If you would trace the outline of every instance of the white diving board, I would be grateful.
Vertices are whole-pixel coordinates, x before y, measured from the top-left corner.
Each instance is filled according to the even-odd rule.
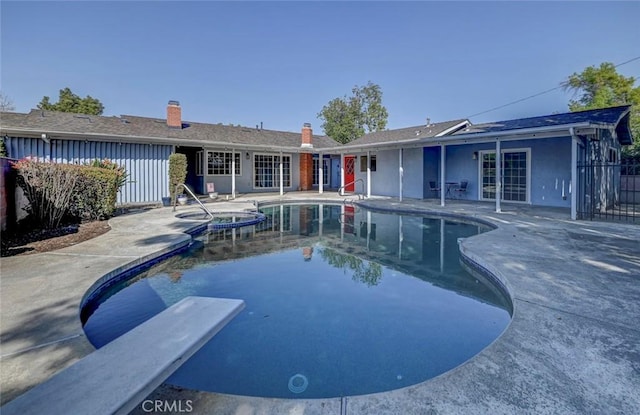
[[[187,297],[121,336],[1,407],[1,415],[58,414],[128,414],[241,311],[244,307],[243,300],[199,297]]]

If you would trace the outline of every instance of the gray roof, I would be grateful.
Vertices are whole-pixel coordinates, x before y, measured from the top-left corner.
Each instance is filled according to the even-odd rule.
[[[217,145],[224,144],[250,147],[301,148],[301,132],[288,132],[213,124],[199,123],[184,121],[181,128],[169,128],[165,119],[150,118],[126,115],[109,117],[47,111],[34,109],[28,114],[7,112],[0,113],[0,127],[3,131],[12,130],[32,131],[38,135],[42,133],[50,134],[52,138],[59,138],[63,139],[79,135],[94,136],[136,142],[143,138],[147,141],[157,140],[178,145],[183,141],[188,146],[196,143]],[[313,135],[313,149],[340,146],[337,142],[326,136]]]
[[[454,133],[454,135],[471,135],[481,133],[488,133],[508,131],[516,131],[522,129],[562,126],[582,123],[610,125],[616,127],[618,138],[622,144],[631,144],[631,135],[628,124],[628,119],[631,106],[628,105],[573,112],[546,115],[542,116],[509,120],[472,125],[467,128]]]
[[[450,134],[447,130],[457,127],[462,128],[468,124],[468,120],[461,119],[437,123],[424,124],[416,126],[398,129],[378,131],[367,134],[347,144],[346,147],[354,146],[358,146],[381,143],[401,143],[404,141],[414,141],[418,139],[432,138],[446,132]]]

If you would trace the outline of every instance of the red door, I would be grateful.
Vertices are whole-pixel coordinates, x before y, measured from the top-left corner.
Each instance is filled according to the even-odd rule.
[[[344,156],[344,171],[345,176],[344,181],[345,187],[345,191],[350,192],[354,192],[355,188],[355,156]]]

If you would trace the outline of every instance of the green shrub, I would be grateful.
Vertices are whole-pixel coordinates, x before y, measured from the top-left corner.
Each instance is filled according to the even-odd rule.
[[[91,162],[85,164],[92,167],[97,167],[101,168],[108,169],[115,171],[118,177],[117,182],[118,191],[125,184],[128,176],[125,168],[106,158],[102,159],[96,159]]]
[[[80,219],[88,219],[92,220],[101,219],[106,219],[114,214],[116,206],[117,194],[122,176],[115,170],[108,168],[85,166],[78,166],[78,180],[76,184],[70,206],[70,214]]]
[[[176,186],[180,184],[184,184],[186,178],[187,172],[187,159],[185,154],[178,153],[174,153],[169,156],[169,193],[171,197],[171,203],[174,205],[175,201],[176,193],[175,195]]]
[[[29,203],[27,210],[38,225],[48,229],[57,228],[64,219],[106,219],[114,214],[118,190],[126,176],[123,169],[108,167],[95,167],[82,165],[64,164],[59,164],[51,162],[42,162],[35,159],[23,159],[12,164],[17,171],[17,183],[24,191]]]
[[[62,220],[68,212],[73,195],[73,191],[78,180],[77,166],[71,165],[64,165],[30,159],[23,159],[11,164],[17,171],[17,183],[24,191],[26,198],[30,203],[27,210],[38,224],[49,229],[57,228]]]

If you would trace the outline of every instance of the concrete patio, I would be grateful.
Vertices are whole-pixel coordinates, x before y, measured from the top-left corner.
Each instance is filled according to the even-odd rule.
[[[478,413],[495,414],[532,413],[541,414],[640,413],[640,225],[569,220],[569,210],[503,204],[503,213],[494,213],[494,205],[451,201],[445,208],[430,200],[374,199],[357,202],[370,208],[479,218],[497,225],[497,229],[462,241],[460,246],[463,256],[487,269],[507,287],[515,307],[512,322],[500,338],[466,363],[436,378],[417,385],[385,393],[332,399],[288,400],[232,396],[185,390],[164,384],[147,398],[152,400],[189,401],[194,413],[237,414],[371,414]],[[115,217],[109,221],[112,230],[98,238],[54,252],[1,259],[0,374],[1,401],[5,403],[93,351],[82,330],[78,308],[87,290],[102,276],[113,275],[189,243],[191,237],[184,232],[198,223],[176,219],[170,208],[158,208]],[[285,195],[244,195],[233,201],[209,204],[215,211],[237,211],[254,207],[253,201],[304,200],[343,202],[336,194],[293,193]],[[133,413],[150,413],[140,406]],[[177,208],[182,212],[196,208],[191,206]]]

